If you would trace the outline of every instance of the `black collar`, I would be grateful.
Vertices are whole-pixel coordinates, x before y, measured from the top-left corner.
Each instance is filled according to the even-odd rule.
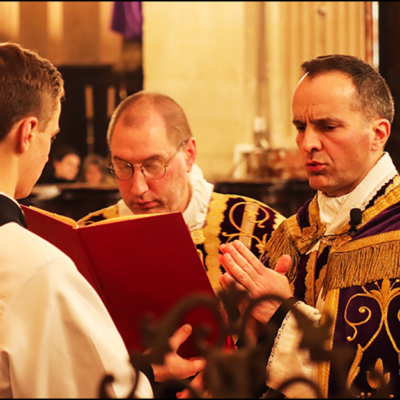
[[[9,198],[5,196],[0,194],[0,226],[4,225],[11,222],[14,222],[26,228],[26,220],[24,215],[21,209],[14,201]]]

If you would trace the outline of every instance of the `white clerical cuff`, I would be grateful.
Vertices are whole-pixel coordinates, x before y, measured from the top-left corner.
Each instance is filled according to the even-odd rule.
[[[316,385],[318,382],[318,365],[310,360],[308,349],[300,349],[299,345],[302,335],[298,327],[296,318],[290,310],[284,319],[276,337],[267,366],[267,385],[276,390],[286,381],[296,377],[301,377],[313,381]],[[316,393],[313,391],[311,386],[305,383],[296,383],[289,386],[282,391],[287,397],[302,398],[316,397]],[[317,324],[321,316],[317,309],[309,306],[302,302],[297,302],[294,307],[305,314],[313,323]]]

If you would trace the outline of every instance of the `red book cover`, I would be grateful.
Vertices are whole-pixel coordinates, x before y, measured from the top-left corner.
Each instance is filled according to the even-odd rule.
[[[27,222],[28,229],[55,245],[72,259],[81,273],[96,290],[106,306],[124,341],[128,350],[145,351],[140,326],[144,316],[152,315],[157,323],[169,310],[189,296],[201,294],[216,298],[187,226],[180,212],[117,218],[99,222],[89,226],[79,227],[74,220],[33,207],[22,206]],[[216,330],[216,320],[213,314],[207,310],[194,310],[185,320],[193,325],[204,324],[214,330],[210,337],[213,342],[219,336]],[[189,357],[199,355],[190,339],[180,348],[181,356]]]

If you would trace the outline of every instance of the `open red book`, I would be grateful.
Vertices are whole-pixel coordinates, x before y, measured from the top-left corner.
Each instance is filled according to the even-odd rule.
[[[132,217],[122,217],[99,222],[82,228],[72,219],[33,207],[22,206],[27,222],[28,229],[56,246],[73,260],[81,273],[94,288],[102,299],[123,339],[128,350],[145,351],[140,328],[144,316],[150,313],[157,321],[176,305],[189,296],[196,294],[205,294],[215,298],[214,292],[185,222],[180,212]],[[199,324],[205,324],[215,331],[216,319],[208,310],[196,310],[182,322],[188,322],[195,326]],[[180,348],[180,354],[185,357],[198,356],[190,337]],[[215,337],[219,334],[215,332],[210,337]]]

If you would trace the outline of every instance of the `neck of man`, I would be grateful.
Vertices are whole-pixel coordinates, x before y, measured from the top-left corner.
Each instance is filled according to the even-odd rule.
[[[338,195],[330,195],[326,192],[322,192],[326,197],[335,198],[339,199],[341,201],[340,199],[344,199],[348,196],[364,181],[367,176],[371,171],[377,164],[382,157],[384,153],[383,150],[376,154],[376,155],[373,159],[369,167],[362,178],[357,184],[357,185],[350,189],[345,192]]]
[[[14,198],[18,182],[18,161],[16,157],[10,155],[9,149],[0,146],[0,191]]]
[[[326,234],[332,234],[341,226],[349,221],[350,211],[353,207],[364,211],[366,207],[374,196],[378,193],[381,188],[397,175],[397,171],[389,155],[385,157],[381,157],[360,183],[348,194],[339,197],[331,198],[321,196],[322,192],[318,193],[318,202],[320,213],[321,222],[331,226],[327,229]]]

